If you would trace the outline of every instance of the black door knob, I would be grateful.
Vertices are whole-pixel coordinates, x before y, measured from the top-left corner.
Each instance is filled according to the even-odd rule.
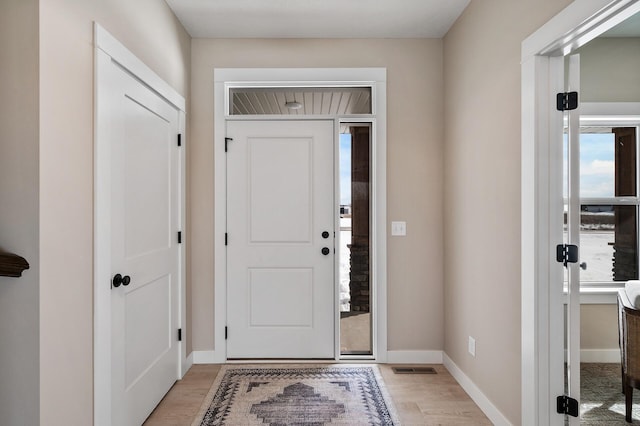
[[[125,274],[124,278],[121,274],[116,274],[113,278],[112,282],[113,286],[117,288],[121,285],[125,286],[129,285],[131,280],[129,276]]]
[[[323,247],[321,251],[323,255],[328,255],[330,253],[330,249],[327,247]]]
[[[329,238],[329,234],[330,235],[328,231],[323,231],[321,235],[323,236],[321,237],[325,239]]]

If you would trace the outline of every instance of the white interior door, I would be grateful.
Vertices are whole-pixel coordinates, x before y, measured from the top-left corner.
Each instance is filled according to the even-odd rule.
[[[227,153],[227,227],[228,234],[227,259],[227,321],[228,331],[227,358],[334,358],[335,309],[334,260],[334,121],[306,121],[227,121],[227,137],[232,138]]]
[[[178,377],[179,346],[177,341],[179,264],[178,232],[179,220],[179,156],[177,142],[179,112],[172,105],[113,63],[110,71],[111,87],[109,112],[110,116],[111,252],[112,277],[119,273],[122,279],[112,279],[111,300],[111,401],[113,425],[140,425],[170,388]]]

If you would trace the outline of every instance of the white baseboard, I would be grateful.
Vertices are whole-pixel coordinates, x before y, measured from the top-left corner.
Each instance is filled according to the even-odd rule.
[[[188,370],[192,367],[193,363],[193,353],[192,351],[184,360],[183,358],[181,367],[182,371],[182,375],[184,378],[184,376]]]
[[[590,363],[621,363],[620,349],[582,349],[580,352],[580,357],[581,362]]]
[[[443,351],[387,351],[387,363],[400,364],[443,364]],[[216,351],[193,351],[191,355],[193,364],[207,364],[214,363],[214,364],[227,362],[223,359],[218,359]]]
[[[193,364],[213,364],[222,363],[217,359],[215,351],[211,350],[211,351],[192,351],[193,359]]]
[[[461,386],[484,413],[495,426],[509,426],[513,425],[509,421],[487,397],[482,392],[460,368],[443,352],[443,364]]]
[[[443,364],[443,351],[387,351],[387,358],[386,362],[392,364]]]

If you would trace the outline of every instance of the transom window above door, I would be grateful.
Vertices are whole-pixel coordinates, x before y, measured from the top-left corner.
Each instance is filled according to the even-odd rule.
[[[372,114],[372,87],[249,87],[235,88],[231,87],[229,91],[229,115],[349,115]]]

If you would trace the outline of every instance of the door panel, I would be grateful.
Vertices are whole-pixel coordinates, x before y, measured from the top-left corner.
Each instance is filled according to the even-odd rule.
[[[250,243],[310,243],[313,215],[311,194],[313,174],[312,153],[312,138],[286,138],[252,137],[247,140],[249,160],[249,184],[248,188],[250,201],[249,211],[250,217]],[[286,208],[286,215],[282,210]]]
[[[111,242],[112,276],[119,274],[130,277],[130,284],[111,288],[112,349],[112,424],[140,426],[177,379],[178,374],[179,346],[177,340],[178,309],[179,251],[177,241],[179,218],[179,158],[175,139],[178,132],[178,111],[163,99],[114,65],[113,106],[111,113]]]
[[[171,156],[173,145],[167,137],[171,132],[171,123],[131,98],[125,98],[124,106],[125,130],[127,140],[135,143],[124,143],[124,182],[125,198],[129,203],[125,212],[125,255],[127,259],[149,252],[168,248],[171,243],[169,222],[171,215]]]
[[[171,278],[169,274],[126,292],[124,314],[126,318],[125,341],[125,386],[128,390],[144,373],[149,365],[153,365],[164,354],[171,349],[171,340],[166,331],[171,323],[170,309],[158,309],[148,310],[146,306],[170,307],[171,299]],[[139,342],[144,342],[143,347],[138,346]]]
[[[228,334],[227,357],[232,358],[334,358],[335,295],[334,274],[334,148],[333,121],[227,121],[227,135],[233,138],[227,154],[227,202],[228,216],[227,277]],[[326,230],[329,237],[321,236]]]
[[[251,327],[313,327],[313,270],[309,268],[304,269],[298,268],[281,268],[277,269],[257,268],[250,268],[249,273],[249,310]],[[297,303],[289,303],[289,300],[295,300]]]

